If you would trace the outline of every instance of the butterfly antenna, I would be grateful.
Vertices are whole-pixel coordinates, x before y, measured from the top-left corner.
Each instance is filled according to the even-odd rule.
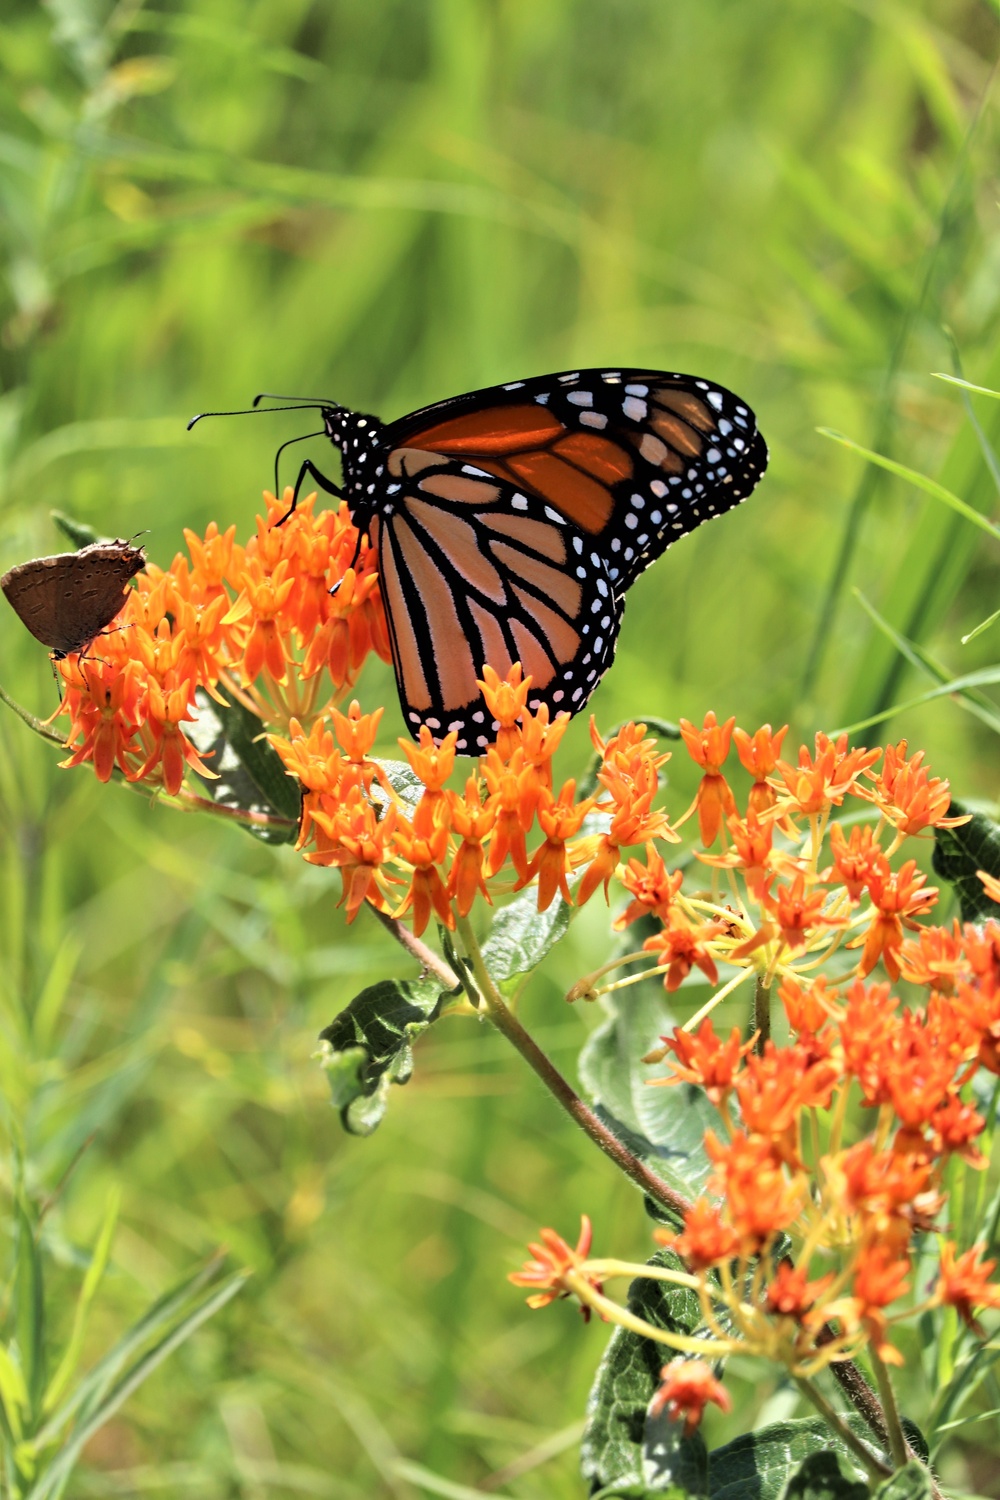
[[[319,431],[307,434],[288,440],[280,445],[276,452],[274,462],[275,496],[279,495],[279,462],[282,452],[288,447],[296,443],[317,437],[326,437],[324,429]]]
[[[228,411],[216,411],[199,413],[188,422],[186,430],[190,431],[198,422],[207,417],[221,417],[262,414],[266,412],[272,412],[290,410],[311,410],[320,409],[328,403],[312,402],[302,402],[297,404],[271,408],[259,408],[255,406],[251,408]]]
[[[328,398],[306,397],[300,396],[263,392],[254,397],[252,404],[253,408],[258,409],[260,401],[273,399],[277,401],[303,403],[321,408],[325,407],[339,409],[338,403]]]

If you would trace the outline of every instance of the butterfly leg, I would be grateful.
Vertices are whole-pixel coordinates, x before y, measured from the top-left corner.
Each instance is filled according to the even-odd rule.
[[[307,476],[313,479],[320,489],[329,494],[342,499],[343,495],[342,489],[331,481],[316,468],[311,460],[306,459],[303,463],[299,471],[293,491],[292,504],[276,525],[282,525],[296,509],[300,491],[304,481]]]

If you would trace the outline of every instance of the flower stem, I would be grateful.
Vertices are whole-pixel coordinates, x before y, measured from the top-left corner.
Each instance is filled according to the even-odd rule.
[[[478,942],[467,918],[459,918],[457,926],[466,954],[470,961],[490,1020],[523,1057],[556,1100],[594,1143],[638,1186],[653,1199],[675,1215],[684,1216],[691,1206],[689,1201],[653,1172],[610,1131],[584,1102],[503,1001],[486,968]]]
[[[370,903],[366,903],[372,914],[406,951],[421,964],[422,969],[438,978],[449,991],[454,991],[459,987],[461,982],[444,960],[423,942],[405,925]]]
[[[758,1055],[762,1055],[771,1033],[771,985],[767,981],[767,976],[760,974],[756,981],[754,1001],[754,1026],[757,1033],[757,1038],[754,1050]]]
[[[855,1454],[873,1483],[879,1483],[892,1474],[891,1469],[875,1456],[830,1403],[826,1399],[814,1382],[799,1375],[794,1378],[799,1389],[820,1414],[845,1445]]]
[[[890,1450],[896,1468],[902,1468],[908,1460],[907,1445],[902,1428],[894,1390],[886,1366],[873,1346],[869,1347],[869,1356],[875,1373],[882,1405],[885,1414]]]

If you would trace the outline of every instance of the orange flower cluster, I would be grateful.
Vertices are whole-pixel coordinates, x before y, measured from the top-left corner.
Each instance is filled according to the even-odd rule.
[[[246,547],[235,542],[235,526],[221,534],[213,522],[203,538],[185,530],[189,556],[178,554],[167,571],[148,564],[115,624],[86,657],[72,656],[57,664],[65,683],[62,711],[70,717],[68,744],[75,747],[65,766],[91,762],[100,780],[108,781],[116,765],[128,780],[144,782],[176,796],[189,766],[202,777],[216,774],[200,756],[185,726],[193,722],[196,689],[241,702],[266,725],[285,728],[293,716],[309,717],[348,693],[370,651],[389,661],[391,657],[372,551],[361,543],[346,506],[313,516],[314,496],[307,497],[281,526],[291,502],[290,489],[281,500],[265,495],[267,511]]]
[[[643,726],[629,724],[606,742],[593,733],[600,760],[596,793],[577,799],[575,780],[554,789],[552,759],[570,718],[564,713],[551,720],[546,704],[533,714],[527,704],[531,681],[516,663],[504,680],[487,665],[480,686],[498,727],[497,738],[459,792],[447,786],[454,770],[457,734],[449,733],[438,745],[425,727],[418,742],[399,740],[412,774],[407,787],[392,779],[381,761],[371,758],[382,710],[365,716],[355,702],[347,715],[331,710],[332,733],[319,718],[309,731],[293,718],[288,737],[272,736],[272,742],[305,791],[299,844],[309,862],[340,868],[348,920],[352,920],[364,902],[411,917],[415,934],[421,934],[434,914],[448,929],[468,914],[477,898],[537,885],[539,910],[545,911],[557,896],[572,902],[571,877],[584,871],[574,898],[580,904],[617,873],[623,847],[654,839],[676,839],[663,812],[654,807],[660,766],[670,757],[657,753]],[[599,813],[601,832],[583,828],[590,813]],[[411,796],[413,777],[421,786],[418,797]]]
[[[916,929],[938,896],[912,858],[895,869],[891,860],[905,838],[965,820],[948,818],[949,783],[931,776],[920,751],[908,759],[906,740],[883,751],[849,747],[844,734],[835,740],[818,732],[813,749],[802,745],[794,763],[779,758],[786,727],[774,733],[768,724],[751,735],[709,713],[700,729],[683,719],[680,727],[686,747],[703,774],[694,802],[675,827],[697,812],[703,851],[695,851],[700,862],[726,875],[724,886],[717,875],[710,891],[683,893],[681,875],[670,873],[653,841],[647,845],[645,861],[631,857],[620,876],[631,901],[614,925],[623,929],[641,916],[654,916],[662,926],[643,945],[664,971],[665,988],[675,991],[696,967],[714,986],[722,962],[737,969],[732,985],[755,973],[766,987],[801,968],[813,969],[840,948],[862,949],[856,971],[866,977],[880,961],[891,979],[898,979],[905,934]],[[734,738],[740,762],[752,780],[741,810],[723,769]],[[872,810],[873,822],[837,822],[832,815],[849,797]],[[592,996],[599,991],[583,984],[574,993]]]
[[[710,1194],[694,1203],[678,1236],[657,1231],[658,1240],[675,1248],[700,1277],[718,1267],[761,1257],[758,1306],[748,1308],[744,1299],[732,1313],[750,1346],[765,1348],[800,1370],[852,1354],[869,1339],[883,1361],[901,1361],[889,1338],[889,1307],[909,1291],[912,1236],[931,1229],[944,1203],[944,1175],[950,1160],[958,1156],[973,1168],[986,1165],[975,1143],[987,1123],[964,1095],[978,1065],[1000,1074],[1000,925],[926,930],[904,946],[900,961],[908,978],[929,991],[925,1006],[904,1010],[888,984],[832,986],[823,978],[782,983],[780,994],[794,1039],[782,1048],[770,1042],[753,1057],[735,1029],[726,1040],[717,1036],[707,1016],[694,1035],[676,1029],[663,1048],[672,1076],[658,1082],[700,1084],[719,1110],[726,1138],[709,1131],[705,1144],[713,1164]],[[995,1263],[977,1261],[980,1246],[962,1255],[946,1240],[941,1251],[941,1274],[930,1305],[952,1305],[971,1324],[973,1307],[1000,1307],[1000,1288],[988,1281]],[[871,1132],[846,1145],[843,1130],[852,1091],[875,1116]],[[783,1233],[801,1247],[794,1268],[771,1253]],[[830,1121],[828,1150],[811,1155],[814,1125],[825,1114]],[[813,1259],[838,1266],[814,1282],[808,1280]]]

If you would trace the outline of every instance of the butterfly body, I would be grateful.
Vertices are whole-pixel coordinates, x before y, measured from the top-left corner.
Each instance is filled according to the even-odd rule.
[[[530,703],[575,713],[582,708],[612,661],[627,588],[674,540],[747,498],[767,465],[767,450],[749,407],[725,388],[695,377],[652,370],[580,370],[514,382],[439,402],[388,424],[333,404],[321,406],[326,434],[342,455],[342,492],[307,462],[301,471],[347,499],[355,524],[376,549],[400,698],[410,731],[425,723],[437,738],[455,730],[459,752],[476,755],[494,736],[494,725],[476,683],[486,662],[503,674],[515,660],[534,678]]]

